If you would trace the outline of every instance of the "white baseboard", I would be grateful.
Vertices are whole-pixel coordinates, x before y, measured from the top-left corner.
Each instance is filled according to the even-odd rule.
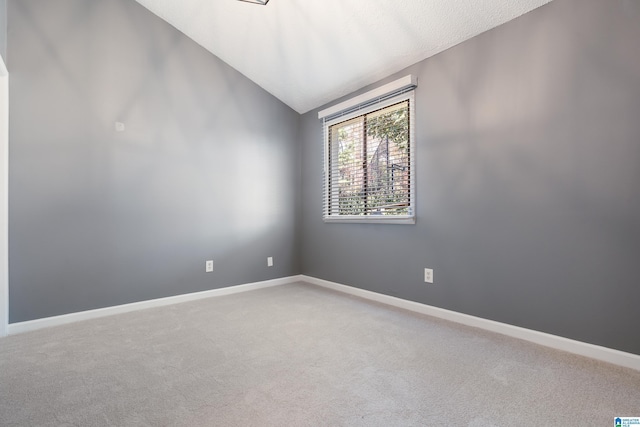
[[[552,348],[606,362],[640,371],[640,355],[625,352],[528,329],[431,306],[349,286],[308,276],[302,275],[300,279],[305,282],[360,297],[370,300],[415,312],[440,318],[462,324],[498,333]]]
[[[97,318],[149,308],[158,307],[213,297],[233,294],[301,281],[392,306],[509,336],[552,348],[587,357],[640,371],[640,355],[625,352],[511,325],[407,300],[304,275],[298,275],[264,281],[157,299],[92,310],[9,324],[7,330],[10,335],[91,319]]]
[[[228,295],[301,281],[301,275],[281,278],[258,282],[186,294],[132,303],[56,316],[9,324],[7,329],[8,335],[16,334],[40,329],[48,327],[62,325],[84,320],[92,319],[144,309],[164,306],[218,296]]]

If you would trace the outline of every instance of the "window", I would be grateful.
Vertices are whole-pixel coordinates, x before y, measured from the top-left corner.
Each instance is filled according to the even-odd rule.
[[[366,94],[353,100],[324,111],[324,129],[325,158],[324,179],[324,221],[329,222],[375,222],[407,224],[415,223],[414,141],[413,110],[415,81],[409,76],[379,89]]]

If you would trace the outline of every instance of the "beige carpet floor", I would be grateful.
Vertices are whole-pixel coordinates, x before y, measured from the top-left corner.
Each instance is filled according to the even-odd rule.
[[[36,331],[0,339],[0,426],[292,426],[612,426],[614,416],[640,416],[640,373],[502,336],[370,302],[303,283],[299,283],[146,310]]]

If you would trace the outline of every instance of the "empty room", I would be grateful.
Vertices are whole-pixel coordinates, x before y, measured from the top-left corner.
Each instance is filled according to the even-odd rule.
[[[556,426],[640,426],[640,0],[402,0],[0,0],[0,426]]]

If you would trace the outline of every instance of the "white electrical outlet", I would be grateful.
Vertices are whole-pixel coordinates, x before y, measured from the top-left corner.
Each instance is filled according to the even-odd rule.
[[[273,257],[268,257],[267,260],[267,265],[268,267],[272,267],[273,265]]]
[[[213,260],[207,260],[206,263],[205,271],[208,272],[212,272],[213,270]]]
[[[433,283],[433,269],[424,268],[424,281],[427,283]]]

